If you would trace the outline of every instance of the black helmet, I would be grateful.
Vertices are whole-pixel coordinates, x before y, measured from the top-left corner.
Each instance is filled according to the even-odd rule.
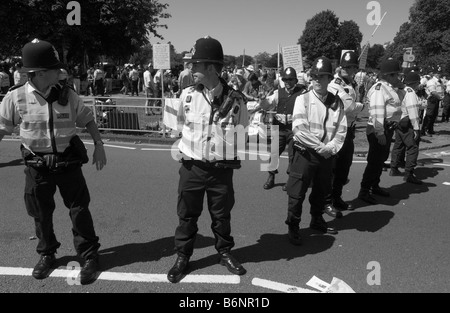
[[[357,67],[359,66],[358,61],[358,55],[353,51],[349,51],[345,52],[341,59],[340,64],[340,65],[342,68],[354,66]]]
[[[294,68],[290,67],[287,67],[282,73],[282,79],[297,79],[297,74]]]
[[[400,63],[391,58],[389,58],[381,63],[380,69],[380,73],[384,75],[396,73],[400,73],[401,72]]]
[[[314,62],[311,68],[310,74],[313,75],[328,75],[333,76],[333,72],[331,60],[325,57],[318,57]]]
[[[23,47],[22,52],[22,56],[23,66],[20,72],[33,72],[52,69],[59,69],[65,67],[60,61],[59,56],[57,51],[52,44],[46,41],[42,41],[38,39],[34,39],[32,42],[28,43]]]
[[[195,44],[191,51],[192,57],[186,57],[182,60],[192,63],[207,62],[213,63],[224,64],[224,56],[222,46],[219,41],[208,36],[198,39]]]
[[[406,84],[420,83],[421,78],[419,74],[418,73],[414,71],[410,71],[405,75],[404,82]]]

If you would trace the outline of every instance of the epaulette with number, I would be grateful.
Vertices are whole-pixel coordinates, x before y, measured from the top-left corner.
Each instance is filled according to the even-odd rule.
[[[336,84],[341,85],[342,84],[342,80],[340,78],[336,78],[335,81]]]
[[[414,91],[411,87],[408,87],[406,88],[407,92],[412,93],[410,92],[414,92]]]
[[[381,90],[381,87],[382,83],[379,83],[377,84],[375,89],[377,90]]]
[[[13,86],[10,88],[9,88],[8,92],[10,92],[21,87],[25,85],[25,83],[21,83],[23,84],[18,84]]]

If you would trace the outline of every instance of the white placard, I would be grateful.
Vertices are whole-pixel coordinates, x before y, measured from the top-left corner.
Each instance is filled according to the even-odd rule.
[[[154,44],[153,47],[153,65],[154,69],[165,69],[169,70],[171,68],[170,63],[170,45],[168,44]]]
[[[304,67],[303,68],[303,63],[301,47],[300,45],[295,45],[293,46],[287,46],[282,48],[283,60],[284,68],[291,67],[295,69],[297,73],[299,73],[303,71]]]

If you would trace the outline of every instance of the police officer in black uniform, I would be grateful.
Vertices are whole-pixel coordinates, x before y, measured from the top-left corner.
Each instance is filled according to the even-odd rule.
[[[85,261],[78,278],[81,284],[87,284],[95,280],[99,265],[98,250],[100,246],[99,239],[94,230],[93,221],[89,208],[90,198],[89,191],[81,168],[83,164],[88,162],[87,152],[82,142],[76,134],[76,127],[85,127],[92,137],[95,144],[93,162],[100,171],[106,163],[106,157],[100,135],[91,110],[85,106],[74,90],[67,86],[63,88],[58,85],[59,72],[63,65],[60,61],[56,49],[48,42],[36,39],[24,46],[22,51],[24,66],[21,71],[28,73],[28,81],[23,85],[18,85],[10,89],[0,106],[0,142],[4,135],[12,133],[15,126],[20,125],[21,149],[26,166],[25,203],[28,214],[34,219],[36,235],[39,240],[36,250],[40,255],[40,259],[32,272],[32,276],[37,279],[46,279],[56,261],[55,254],[60,245],[55,236],[53,225],[53,213],[55,209],[54,193],[59,189],[64,203],[70,211],[75,250]]]
[[[198,231],[197,222],[203,209],[203,204],[205,193],[208,200],[208,208],[212,221],[211,228],[216,240],[215,247],[219,254],[219,262],[235,275],[244,275],[247,270],[229,253],[235,244],[231,232],[231,211],[235,203],[233,181],[234,169],[240,168],[240,161],[237,156],[237,143],[235,139],[235,134],[245,136],[245,130],[249,122],[248,113],[243,94],[232,89],[220,76],[222,70],[224,58],[222,46],[219,41],[210,37],[198,39],[192,51],[192,58],[186,61],[193,63],[192,70],[196,85],[184,89],[180,97],[181,104],[178,113],[179,129],[182,133],[179,148],[182,158],[182,165],[179,172],[180,176],[178,192],[178,202],[177,211],[179,219],[179,224],[175,233],[175,248],[177,252],[177,260],[166,276],[170,282],[177,283],[186,272],[190,258],[193,254],[195,238]],[[242,125],[241,134],[232,130]]]
[[[285,222],[288,226],[288,237],[290,242],[295,245],[301,245],[299,230],[302,212],[302,206],[311,183],[312,188],[309,198],[311,206],[310,212],[311,216],[310,228],[324,233],[337,234],[336,229],[328,226],[322,215],[327,193],[331,188],[331,180],[333,160],[343,145],[346,136],[347,124],[344,107],[340,98],[326,90],[333,77],[331,61],[325,57],[321,57],[315,60],[311,69],[312,90],[297,97],[293,111],[294,155],[287,184],[288,203],[287,218]]]
[[[292,160],[292,141],[293,137],[292,128],[293,110],[296,98],[303,93],[306,92],[306,86],[298,84],[297,74],[294,68],[288,67],[282,72],[282,80],[284,84],[284,88],[280,86],[273,94],[266,98],[263,92],[260,95],[260,103],[257,107],[267,111],[272,110],[277,110],[271,124],[279,128],[273,135],[278,135],[279,139],[279,144],[278,151],[272,151],[271,158],[278,158],[277,167],[279,163],[279,157],[285,150],[287,145],[288,147],[289,165]],[[263,187],[265,189],[272,189],[275,184],[275,176],[278,172],[276,167],[269,172],[269,177]],[[283,190],[286,190],[286,185],[284,185]],[[289,166],[287,171],[289,174]]]

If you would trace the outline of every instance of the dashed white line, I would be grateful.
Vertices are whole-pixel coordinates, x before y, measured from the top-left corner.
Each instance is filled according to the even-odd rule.
[[[255,277],[252,281],[253,286],[257,286],[272,290],[278,291],[286,293],[319,293],[316,291],[312,290],[284,284],[267,280],[256,278]]]

